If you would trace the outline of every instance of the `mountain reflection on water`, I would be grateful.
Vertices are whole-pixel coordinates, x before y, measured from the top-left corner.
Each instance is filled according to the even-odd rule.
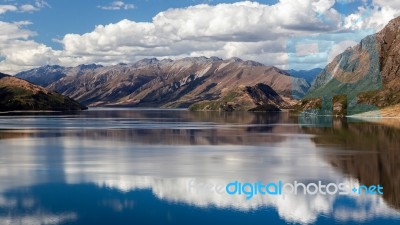
[[[152,110],[99,109],[67,114],[49,113],[4,115],[0,117],[0,224],[133,224],[203,224],[211,221],[216,224],[232,223],[262,224],[269,222],[276,224],[296,223],[343,224],[359,223],[370,224],[397,224],[400,220],[400,188],[399,163],[400,130],[373,123],[348,123],[337,119],[332,128],[307,128],[299,126],[296,119],[285,113],[247,113],[191,112],[180,110]],[[319,181],[341,183],[380,184],[384,186],[384,195],[340,196],[314,195],[262,196],[258,195],[249,200],[242,196],[231,196],[216,189],[236,180],[243,182],[274,182],[280,180],[287,182],[297,181],[307,183]]]

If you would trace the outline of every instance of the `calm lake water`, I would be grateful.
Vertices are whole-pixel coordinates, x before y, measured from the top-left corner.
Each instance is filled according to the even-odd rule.
[[[127,224],[347,224],[400,224],[400,129],[377,124],[364,122],[348,123],[344,120],[334,120],[332,127],[313,127],[298,123],[298,119],[285,113],[246,113],[192,112],[181,110],[110,109],[93,109],[85,112],[65,113],[20,113],[0,115],[0,224],[80,224],[84,225]],[[226,185],[232,181],[247,182],[302,182],[306,184],[321,181],[325,183],[343,183],[350,186],[383,185],[384,195],[360,194],[339,195],[305,194],[279,196],[265,195],[256,195],[248,201],[244,195],[228,195],[225,190]]]

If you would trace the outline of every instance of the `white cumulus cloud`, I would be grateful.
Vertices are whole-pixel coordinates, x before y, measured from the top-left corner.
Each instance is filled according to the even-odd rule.
[[[25,4],[20,6],[20,11],[25,12],[29,12],[38,11],[41,9],[39,8],[38,8],[30,4]]]
[[[347,16],[344,26],[351,29],[373,29],[378,32],[381,29],[392,19],[400,16],[400,1],[382,0],[373,0],[372,5],[365,4],[364,6],[358,8],[357,12],[354,13]]]
[[[311,34],[317,32],[324,32],[338,30],[340,22],[340,14],[333,9],[324,9],[330,19],[328,23],[320,18],[321,10],[314,8],[315,0],[282,0],[274,5],[267,5],[248,1],[229,4],[218,4],[214,6],[205,4],[184,8],[167,10],[156,15],[151,22],[138,22],[127,20],[123,20],[117,23],[97,26],[92,32],[81,34],[68,34],[59,41],[64,45],[65,55],[78,57],[85,62],[115,63],[119,61],[132,61],[145,57],[177,57],[205,55],[210,56],[214,55],[226,58],[236,56],[261,61],[267,64],[281,65],[285,63],[285,37],[298,34]],[[333,4],[328,1],[329,7]]]
[[[18,9],[16,6],[12,5],[0,5],[0,15],[5,13],[9,11],[17,11]]]
[[[37,0],[30,4],[18,4],[18,2],[17,2],[12,5],[11,4],[7,5],[0,5],[0,14],[3,14],[7,12],[34,12],[46,7],[50,7],[50,6],[46,1],[42,0]],[[6,1],[9,2],[15,2],[13,1]]]
[[[128,4],[122,1],[114,1],[108,5],[104,6],[98,6],[98,8],[105,10],[120,10],[125,9],[123,10],[134,9],[135,7],[135,5],[133,4]]]

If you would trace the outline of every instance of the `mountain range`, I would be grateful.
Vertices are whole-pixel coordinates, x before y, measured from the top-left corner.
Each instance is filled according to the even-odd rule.
[[[253,61],[245,61],[239,58],[222,59],[215,57],[190,57],[176,60],[166,59],[144,59],[134,63],[105,66],[93,64],[74,67],[45,66],[16,74],[17,77],[74,99],[85,105],[94,106],[111,106],[189,108],[196,110],[239,110],[256,111],[275,110],[294,107],[301,110],[307,110],[320,108],[324,114],[355,114],[376,109],[387,110],[382,112],[397,110],[400,103],[400,32],[400,17],[394,19],[381,31],[365,38],[356,46],[348,48],[323,69],[314,69],[307,71],[282,70]]]
[[[267,66],[254,61],[245,61],[238,58],[233,58],[225,60],[215,57],[208,58],[204,57],[191,57],[176,60],[167,59],[159,60],[155,58],[149,59],[144,59],[132,64],[120,64],[111,66],[91,65],[82,65],[75,67],[46,66],[19,73],[15,76],[75,99],[83,104],[91,106],[120,106],[153,107],[187,108],[195,104],[197,109],[222,110],[230,110],[273,109],[287,107],[295,103],[294,99],[303,97],[311,85],[304,79],[290,76],[287,72],[272,66]]]

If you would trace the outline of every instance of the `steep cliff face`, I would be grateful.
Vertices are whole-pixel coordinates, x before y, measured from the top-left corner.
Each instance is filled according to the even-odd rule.
[[[50,110],[54,111],[75,110],[83,110],[88,108],[71,99],[54,92],[48,91],[40,86],[34,85],[24,80],[18,79],[18,78],[3,74],[0,73],[0,111],[33,110]]]
[[[381,74],[383,84],[383,88],[374,92],[369,93],[360,95],[360,101],[376,105],[380,107],[385,107],[393,105],[400,103],[400,16],[390,22],[385,28],[376,35],[376,38],[378,45]]]
[[[113,66],[87,68],[83,70],[75,68],[66,68],[61,77],[53,82],[47,83],[42,82],[38,84],[76,99],[81,102],[93,106],[141,106],[164,107],[188,107],[196,102],[219,100],[234,89],[240,86],[254,86],[259,83],[267,85],[279,94],[283,99],[290,99],[294,96],[301,97],[308,90],[309,85],[304,79],[292,77],[277,68],[252,61],[244,61],[238,58],[224,60],[214,57],[208,58],[202,57],[186,58],[174,61],[169,59],[160,60],[154,59],[145,59],[132,64],[121,64]],[[35,82],[39,76],[47,76],[47,74],[42,74],[37,70],[17,74],[17,76]]]
[[[327,104],[326,101],[330,101],[333,97],[340,95],[346,95],[348,104],[343,104],[343,107],[355,107],[360,104],[375,106],[381,108],[399,104],[400,102],[400,17],[393,20],[382,30],[376,34],[366,37],[357,45],[348,49],[336,57],[321,73],[316,79],[310,90],[305,97],[306,99],[321,98],[325,101],[322,105],[327,105],[332,106],[332,104]],[[317,105],[314,99],[314,104],[306,103],[302,103],[304,109],[312,105]],[[352,112],[358,113],[357,109]]]

